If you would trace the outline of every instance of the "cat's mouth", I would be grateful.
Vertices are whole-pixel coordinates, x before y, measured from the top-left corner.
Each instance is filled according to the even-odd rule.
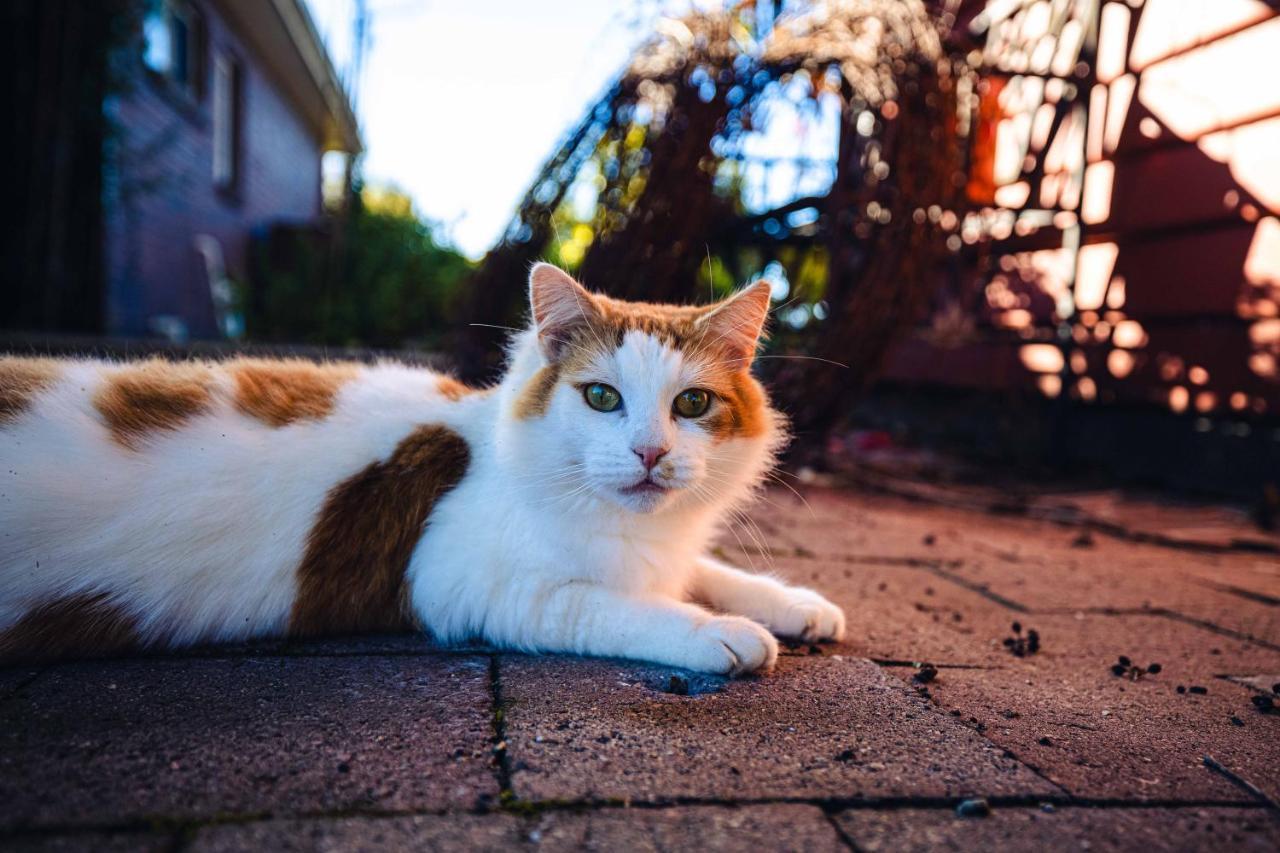
[[[644,479],[630,486],[622,488],[620,491],[624,494],[630,496],[655,497],[667,492],[668,488],[653,480],[649,477],[645,477]]]

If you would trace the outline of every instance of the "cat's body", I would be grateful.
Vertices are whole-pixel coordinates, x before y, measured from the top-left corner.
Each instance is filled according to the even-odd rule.
[[[0,362],[0,661],[98,653],[132,647],[171,648],[200,643],[420,627],[446,643],[478,638],[513,648],[636,657],[707,671],[740,673],[771,665],[777,646],[765,628],[810,639],[840,636],[844,617],[820,596],[722,566],[704,555],[729,510],[747,500],[772,462],[781,427],[747,368],[767,303],[758,286],[715,310],[637,307],[588,295],[555,269],[540,265],[532,276],[536,327],[514,338],[508,372],[498,387],[476,392],[439,373],[392,364],[366,366],[247,361],[195,364],[22,360]],[[690,599],[757,620],[711,614]],[[704,386],[710,392],[679,401],[688,418],[669,401]]]

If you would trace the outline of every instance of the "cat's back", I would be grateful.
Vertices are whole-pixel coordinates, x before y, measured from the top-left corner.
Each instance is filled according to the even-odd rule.
[[[168,614],[167,622],[190,628],[190,639],[227,638],[238,624],[278,625],[288,618],[296,580],[293,573],[308,548],[308,537],[335,489],[391,458],[423,429],[453,436],[467,432],[485,398],[438,372],[396,364],[315,363],[298,360],[235,359],[222,362],[147,360],[121,362],[0,357],[0,628],[36,599],[83,589],[104,589],[138,599],[134,612]],[[179,617],[189,599],[216,603]]]
[[[392,363],[369,365],[339,362],[317,363],[303,360],[237,358],[223,362],[146,360],[117,361],[0,356],[0,433],[6,458],[38,456],[43,446],[76,440],[103,450],[153,456],[175,441],[212,428],[233,430],[223,437],[242,437],[255,432],[265,435],[290,427],[340,426],[361,420],[374,421],[409,410],[414,416],[449,415],[449,407],[475,393],[444,373]]]

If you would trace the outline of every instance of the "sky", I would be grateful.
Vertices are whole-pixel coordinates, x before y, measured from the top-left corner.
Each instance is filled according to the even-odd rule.
[[[392,185],[409,194],[419,214],[441,224],[445,237],[474,259],[495,243],[543,161],[555,150],[558,141],[621,68],[644,32],[633,23],[636,0],[368,0],[372,34],[356,105],[366,149],[362,170],[367,183]],[[339,70],[349,65],[354,0],[306,0]]]

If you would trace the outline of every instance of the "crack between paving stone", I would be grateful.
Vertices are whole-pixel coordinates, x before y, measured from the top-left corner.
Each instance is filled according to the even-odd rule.
[[[493,746],[496,773],[499,790],[499,806],[505,808],[515,805],[518,801],[513,788],[512,773],[505,726],[505,707],[503,697],[499,654],[490,654],[489,667],[489,676],[492,706]]]
[[[1074,797],[1070,789],[1051,778],[1037,766],[1021,758],[1007,747],[994,741],[984,732],[960,722],[959,725],[972,731],[989,744],[995,749],[999,750],[1004,757],[1015,762],[1020,766],[1025,768],[1054,789],[1061,792],[1070,799]],[[943,705],[933,694],[925,697],[930,706],[936,709],[938,713],[947,712],[945,716],[950,719],[950,709]]]
[[[825,818],[834,831],[838,841],[842,843],[846,848],[855,853],[860,853],[860,849],[853,838],[841,825],[837,819],[838,812],[829,810],[823,808],[823,814]]]
[[[928,663],[938,669],[971,670],[993,671],[1004,670],[1003,666],[970,664],[957,664],[939,663],[935,661],[918,661],[875,658],[865,658],[876,665],[887,668],[919,668],[921,664]]]
[[[782,797],[736,798],[676,797],[640,801],[627,799],[546,800],[523,801],[518,809],[491,808],[453,809],[364,809],[356,807],[330,811],[262,812],[177,819],[156,817],[114,822],[39,825],[0,828],[0,840],[100,833],[173,833],[192,837],[199,829],[280,821],[314,821],[356,819],[374,820],[419,817],[483,816],[504,814],[531,818],[544,813],[584,813],[603,810],[658,810],[683,807],[736,808],[783,805],[808,805],[833,815],[842,811],[953,810],[966,799],[983,798],[994,808],[1038,808],[1046,804],[1056,807],[1104,810],[1127,809],[1243,809],[1265,811],[1273,809],[1268,800],[1185,799],[1143,799],[1073,797],[1068,794],[1028,795],[985,795],[978,791],[962,795],[942,796],[862,797]]]
[[[1257,603],[1273,607],[1280,607],[1280,598],[1262,593],[1228,584],[1222,584],[1202,579],[1190,578],[1190,583],[1242,598]]]
[[[1220,626],[1215,623],[1187,615],[1169,608],[1118,608],[1103,607],[1099,608],[1052,608],[1028,611],[1028,615],[1074,615],[1080,613],[1091,615],[1112,616],[1154,616],[1188,624],[1214,633],[1274,651],[1280,651],[1280,645],[1253,635]]]
[[[845,563],[855,565],[868,565],[890,567],[915,568],[929,570],[938,569],[957,568],[963,565],[964,561],[960,559],[943,560],[934,558],[908,557],[896,556],[890,557],[878,556],[844,555],[837,558]]]
[[[1203,765],[1212,772],[1221,776],[1237,787],[1251,795],[1261,805],[1274,812],[1280,813],[1280,804],[1271,798],[1263,791],[1243,777],[1221,764],[1209,755],[1203,755],[1202,760]]]
[[[1009,610],[1022,614],[1033,614],[1032,610],[1025,605],[1012,600],[992,591],[985,585],[971,581],[945,569],[938,565],[926,569],[932,574],[975,593]]]

